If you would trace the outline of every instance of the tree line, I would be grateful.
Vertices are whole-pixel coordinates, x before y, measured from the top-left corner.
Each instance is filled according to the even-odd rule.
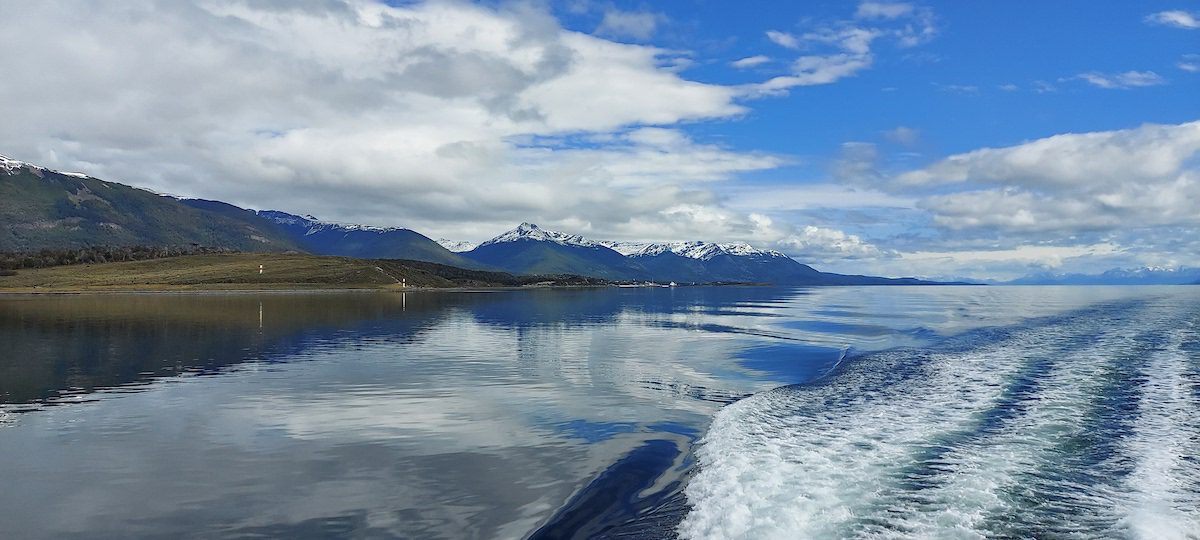
[[[41,268],[70,265],[136,261],[166,258],[186,255],[236,253],[237,250],[191,245],[189,246],[124,246],[118,247],[102,246],[67,249],[43,249],[35,251],[15,252],[0,252],[0,275],[14,275],[19,269]]]

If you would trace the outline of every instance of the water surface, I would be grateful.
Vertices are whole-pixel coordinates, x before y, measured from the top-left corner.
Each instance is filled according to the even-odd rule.
[[[733,287],[429,293],[7,296],[0,305],[0,538],[228,537],[355,538],[504,538],[615,535],[718,537],[888,536],[945,533],[1051,537],[1067,527],[1101,536],[1185,535],[1196,531],[1197,374],[1195,288],[865,287],[798,289]]]

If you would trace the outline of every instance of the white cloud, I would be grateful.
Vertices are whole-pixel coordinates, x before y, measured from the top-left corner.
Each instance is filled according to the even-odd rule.
[[[870,67],[874,63],[873,45],[885,37],[899,47],[911,47],[927,42],[936,35],[932,12],[926,9],[917,9],[907,4],[890,4],[867,2],[859,6],[856,20],[825,23],[799,35],[772,30],[767,32],[768,38],[777,44],[790,49],[813,51],[799,57],[791,63],[791,72],[758,84],[746,85],[743,92],[748,96],[780,95],[795,87],[830,84],[854,75]]]
[[[742,115],[737,89],[689,81],[668,67],[680,54],[652,47],[617,43],[562,29],[550,15],[525,5],[496,9],[462,3],[423,3],[394,6],[351,0],[274,7],[270,4],[130,1],[119,6],[48,1],[24,4],[7,12],[15,23],[0,35],[0,61],[7,77],[24,83],[0,86],[0,148],[17,158],[182,195],[222,199],[246,206],[308,212],[326,219],[412,227],[441,237],[481,239],[524,219],[571,223],[634,235],[629,223],[642,223],[641,233],[654,233],[668,217],[661,211],[681,203],[720,209],[720,201],[703,184],[778,165],[780,159],[692,141],[678,132],[640,129]],[[668,230],[684,231],[688,225],[677,215]]]
[[[825,56],[801,56],[792,63],[792,75],[775,77],[765,82],[748,86],[746,92],[750,96],[780,94],[793,87],[830,84],[844,78],[852,75],[870,66],[872,61],[870,57],[846,54],[837,54]]]
[[[764,64],[770,61],[770,58],[764,55],[757,55],[753,56],[747,57],[731,62],[730,66],[740,69],[746,69]]]
[[[860,209],[873,207],[886,208],[914,208],[917,202],[916,198],[898,194],[893,194],[867,188],[857,188],[834,183],[821,183],[817,184],[749,186],[724,191],[728,197],[728,207],[749,211],[772,212],[812,209]]]
[[[778,241],[776,245],[790,255],[803,260],[820,261],[874,258],[891,255],[882,251],[877,247],[857,236],[838,230],[818,227],[809,225],[799,229],[793,234]]]
[[[750,229],[746,239],[752,243],[769,246],[802,261],[823,266],[840,262],[885,258],[895,256],[892,252],[883,250],[858,236],[836,229],[811,225],[799,226],[788,224],[778,224],[770,217],[764,214],[755,212],[748,215],[746,225]]]
[[[1163,85],[1168,81],[1153,71],[1126,71],[1128,72],[1107,74],[1095,72],[1081,73],[1074,78],[1083,80],[1094,86],[1107,89],[1125,89]]]
[[[1094,265],[1099,260],[1113,260],[1116,266],[1118,260],[1125,260],[1126,249],[1112,243],[1102,243],[1066,246],[1036,245],[1024,245],[1011,248],[995,249],[939,251],[916,251],[897,254],[896,258],[883,262],[896,275],[911,275],[941,278],[1013,279],[1036,272],[1055,271],[1085,271],[1096,272]]]
[[[1170,26],[1185,29],[1195,29],[1200,28],[1200,16],[1195,13],[1181,10],[1170,10],[1155,13],[1147,16],[1145,19],[1147,23]]]
[[[899,175],[894,186],[949,186],[958,190],[929,195],[920,204],[932,214],[937,224],[950,229],[973,229],[993,231],[1058,232],[1114,231],[1136,227],[1184,226],[1200,223],[1200,215],[1194,211],[1194,201],[1200,200],[1200,174],[1195,165],[1195,158],[1200,152],[1200,121],[1176,125],[1145,125],[1137,128],[1103,132],[1058,135],[1007,148],[983,149],[949,157],[925,168]]]
[[[914,13],[914,6],[906,3],[888,3],[868,1],[859,4],[856,12],[855,17],[861,19],[894,19]]]
[[[923,169],[899,175],[898,182],[908,185],[963,183],[1021,186],[1042,189],[1059,187],[1109,186],[1131,183],[1148,183],[1172,178],[1181,171],[1185,163],[1200,150],[1200,121],[1176,125],[1147,124],[1133,129],[1057,135],[1006,148],[987,148],[948,157]]]
[[[623,37],[646,40],[653,36],[660,21],[664,19],[664,15],[648,12],[642,12],[622,11],[611,7],[605,11],[601,22],[596,31],[597,34],[618,37]]]
[[[1177,64],[1177,67],[1182,70],[1192,73],[1200,72],[1200,55],[1194,54],[1188,54],[1183,56]]]
[[[794,35],[784,32],[773,30],[768,30],[766,34],[769,40],[776,44],[789,49],[797,49],[800,45],[799,40]]]
[[[919,143],[921,135],[918,129],[903,126],[899,126],[893,129],[882,132],[883,137],[888,141],[897,144],[910,147]]]
[[[883,174],[878,170],[879,152],[876,144],[852,141],[841,144],[840,153],[832,168],[833,177],[840,182],[850,185],[859,186],[870,186],[881,184],[884,179]]]
[[[978,86],[973,85],[951,84],[947,84],[933,83],[934,87],[943,92],[965,94],[973,94],[978,93],[979,89]]]

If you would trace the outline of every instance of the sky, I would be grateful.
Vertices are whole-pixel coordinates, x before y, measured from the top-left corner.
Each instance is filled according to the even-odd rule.
[[[779,250],[823,270],[873,274],[1006,279],[1039,272],[1100,272],[1111,268],[1200,266],[1200,2],[957,2],[726,2],[690,0],[657,3],[577,0],[554,2],[380,2],[373,0],[153,1],[0,0],[0,155],[180,196],[216,199],[254,209],[274,209],[341,222],[412,228],[430,237],[481,242],[525,221],[595,239],[740,241]]]

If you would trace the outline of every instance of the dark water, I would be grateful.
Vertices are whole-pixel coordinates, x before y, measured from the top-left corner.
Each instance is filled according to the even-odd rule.
[[[0,297],[0,538],[551,538],[609,536],[777,537],[870,536],[1056,536],[1066,528],[1102,536],[1195,535],[1197,432],[1197,293],[1188,288],[704,288],[393,294],[92,295],[56,297]]]

